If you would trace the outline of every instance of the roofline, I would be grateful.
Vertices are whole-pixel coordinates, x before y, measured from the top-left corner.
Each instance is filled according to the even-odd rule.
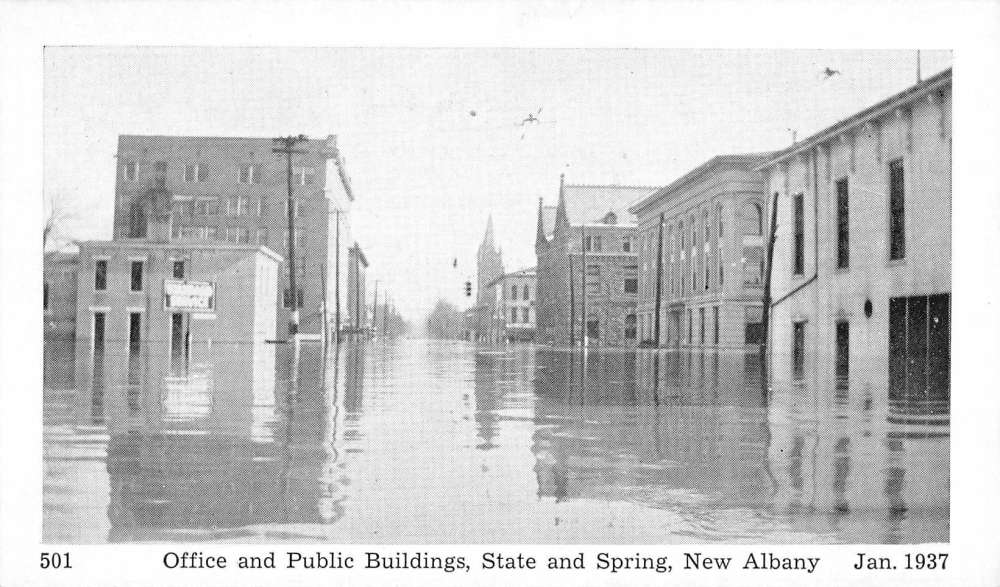
[[[279,262],[283,261],[284,257],[266,246],[260,245],[241,244],[220,242],[214,243],[187,241],[153,242],[144,240],[90,240],[79,242],[79,247],[98,247],[113,246],[128,249],[173,249],[182,250],[186,249],[225,250],[235,250],[259,252]]]
[[[877,103],[833,124],[779,152],[773,157],[755,169],[762,170],[773,166],[819,144],[831,139],[850,128],[862,125],[880,117],[908,102],[912,102],[941,87],[951,84],[953,68],[949,67],[935,75],[909,87]]]
[[[726,164],[753,164],[774,155],[776,151],[764,151],[766,152],[750,153],[726,154],[714,156],[667,185],[633,203],[628,209],[630,213],[637,215],[638,210],[643,208],[679,189],[689,184],[715,167]],[[759,167],[750,167],[756,171]]]
[[[592,188],[607,188],[630,189],[658,190],[658,186],[631,185],[611,184],[574,184],[568,183],[563,187]]]

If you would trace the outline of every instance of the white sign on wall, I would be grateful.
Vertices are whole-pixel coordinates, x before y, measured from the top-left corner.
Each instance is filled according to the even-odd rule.
[[[214,311],[214,283],[204,282],[166,279],[164,283],[164,309],[178,311]]]

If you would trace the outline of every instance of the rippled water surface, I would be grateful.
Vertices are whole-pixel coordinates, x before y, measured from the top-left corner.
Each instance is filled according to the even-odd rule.
[[[90,349],[47,348],[44,408],[44,534],[46,541],[79,543],[162,541],[393,543],[532,543],[815,542],[882,543],[948,541],[949,531],[949,423],[947,402],[892,402],[858,381],[775,389],[766,401],[760,390],[755,356],[722,352],[652,351],[571,353],[531,346],[490,348],[452,341],[403,340],[346,344],[325,359],[318,346],[256,345],[195,348],[187,369],[169,368],[171,358],[143,348],[139,360],[127,360],[128,350],[109,344],[99,369],[91,367]]]

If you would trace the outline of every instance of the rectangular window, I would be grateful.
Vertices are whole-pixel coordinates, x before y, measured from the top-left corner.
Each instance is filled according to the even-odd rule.
[[[593,252],[602,252],[602,236],[593,236]]]
[[[511,322],[513,323],[517,323],[517,308],[511,308]]]
[[[805,327],[806,323],[802,321],[793,322],[792,345],[792,374],[793,378],[800,379],[804,377],[805,361]]]
[[[627,314],[625,317],[625,329],[624,336],[626,340],[635,340],[637,337],[637,318],[635,314]]]
[[[835,373],[837,380],[843,381],[847,380],[849,373],[849,322],[845,320],[840,320],[836,322],[835,359]]]
[[[245,164],[240,166],[239,171],[239,183],[246,184],[258,184],[262,183],[262,178],[263,164]]]
[[[139,292],[143,290],[143,276],[144,262],[140,260],[133,260],[130,265],[130,290],[133,292]]]
[[[291,308],[290,289],[285,288],[283,292],[283,304],[285,308]],[[304,305],[304,294],[301,288],[297,288],[297,302],[298,308],[302,308]]]
[[[889,399],[897,401],[901,400],[927,402],[927,408],[947,411],[947,402],[950,398],[950,294],[938,294],[929,296],[898,297],[889,299]]]
[[[107,289],[107,276],[108,260],[95,260],[95,276],[94,287],[95,291],[102,291]]]
[[[187,339],[184,327],[184,313],[172,313],[171,318],[170,359],[170,370],[173,375],[183,375],[186,370],[185,360],[187,345]]]
[[[294,200],[294,217],[297,218],[304,216],[305,209],[302,200]],[[287,219],[289,211],[289,206],[287,198],[285,201],[285,216]]]
[[[141,313],[132,311],[129,315],[129,336],[128,359],[128,384],[133,385],[137,385],[141,382],[140,375],[141,323]]]
[[[295,185],[310,185],[314,183],[315,169],[311,167],[300,167],[298,166],[293,168],[293,181]]]
[[[706,341],[705,337],[706,327],[706,315],[705,308],[699,308],[700,334],[700,342],[703,346]]]
[[[905,200],[904,169],[902,159],[897,159],[889,163],[890,200],[889,204],[890,212],[890,233],[889,237],[890,243],[890,260],[897,260],[905,258]]]
[[[688,327],[687,332],[687,341],[689,344],[693,344],[693,311],[690,309],[688,309],[687,314],[687,323]]]
[[[584,236],[583,239],[583,245],[584,251],[591,252],[592,240],[590,236]]]
[[[205,226],[205,238],[208,240],[218,240],[219,238],[218,231],[218,227],[214,226]]]
[[[218,198],[200,198],[196,201],[195,208],[195,214],[205,216],[217,216],[220,211],[220,207]]]
[[[185,262],[182,260],[174,260],[173,263],[172,272],[173,278],[178,279],[184,279],[185,275]]]
[[[251,241],[251,229],[248,227],[239,227],[238,232],[238,243],[243,244],[249,244]]]
[[[136,181],[138,177],[137,172],[137,166],[136,162],[132,161],[126,161],[123,165],[123,176],[126,181]]]
[[[638,294],[638,278],[624,278],[624,293],[629,294]]]
[[[720,341],[720,326],[719,322],[720,316],[720,310],[719,306],[713,306],[713,344],[718,345]]]
[[[525,324],[531,323],[530,322],[530,308],[526,307],[522,309],[522,319]]]
[[[849,267],[849,201],[848,180],[845,178],[836,182],[837,204],[837,269],[845,269]]]
[[[268,227],[262,227],[256,229],[256,241],[258,245],[262,245],[266,246],[268,243]]]
[[[198,226],[182,226],[180,230],[180,238],[192,240],[200,240],[204,238],[204,227]]]
[[[49,310],[49,282],[43,282],[43,310]]]
[[[523,299],[527,301],[528,300],[530,299],[530,286],[526,285],[524,285],[523,290]]]
[[[793,196],[793,229],[794,233],[793,250],[793,275],[802,275],[804,272],[804,195],[800,193]]]
[[[517,285],[512,285],[511,287],[510,294],[510,298],[511,300],[515,300],[517,299],[518,291]]]
[[[184,170],[184,182],[190,183],[197,182],[205,182],[208,178],[208,167],[204,164],[199,163],[197,164],[186,164]]]
[[[93,315],[93,366],[94,370],[93,374],[95,381],[103,376],[103,368],[105,344],[105,324],[106,312],[95,312]]]
[[[624,237],[622,243],[622,248],[623,252],[631,252],[631,239],[628,237]]]
[[[155,170],[157,174],[161,175],[166,174],[168,167],[167,161],[157,161],[155,164]]]

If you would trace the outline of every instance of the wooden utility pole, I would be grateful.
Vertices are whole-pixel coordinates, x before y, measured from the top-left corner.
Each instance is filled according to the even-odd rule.
[[[663,260],[663,243],[664,213],[661,212],[659,218],[656,279],[655,303],[654,308],[654,343],[656,348],[660,348],[660,322],[661,308],[662,286]]]
[[[768,365],[767,356],[771,299],[771,282],[774,248],[776,237],[778,192],[774,192],[771,210],[771,220],[767,245],[766,266],[762,302],[762,333],[760,345],[760,357],[762,393],[767,397],[768,389]]]
[[[340,343],[341,323],[340,283],[340,216],[341,212],[338,207],[335,211],[336,216],[335,239],[335,290],[334,294],[335,300],[335,340]]]
[[[321,293],[322,297],[321,302],[322,306],[321,315],[321,325],[323,340],[323,348],[326,349],[329,341],[328,317],[327,316],[328,311],[327,298],[327,288],[325,262],[320,264],[320,277]]]
[[[281,147],[272,148],[272,152],[286,155],[287,167],[286,173],[287,185],[287,202],[288,240],[287,249],[289,272],[289,286],[292,310],[289,327],[289,335],[293,336],[298,333],[299,319],[298,290],[296,283],[295,260],[295,208],[293,196],[293,177],[292,154],[304,154],[308,151],[294,148],[296,144],[309,140],[305,135],[294,136],[279,137],[272,140]]]
[[[569,294],[570,298],[569,311],[570,326],[569,331],[569,340],[571,349],[575,346],[575,303],[574,288],[573,265],[572,250],[568,251],[569,271]]]
[[[581,340],[583,349],[588,346],[588,336],[587,311],[586,305],[587,297],[587,276],[586,253],[585,230],[581,224],[580,235],[581,233],[581,249],[582,253],[581,260],[581,317],[582,335]]]

